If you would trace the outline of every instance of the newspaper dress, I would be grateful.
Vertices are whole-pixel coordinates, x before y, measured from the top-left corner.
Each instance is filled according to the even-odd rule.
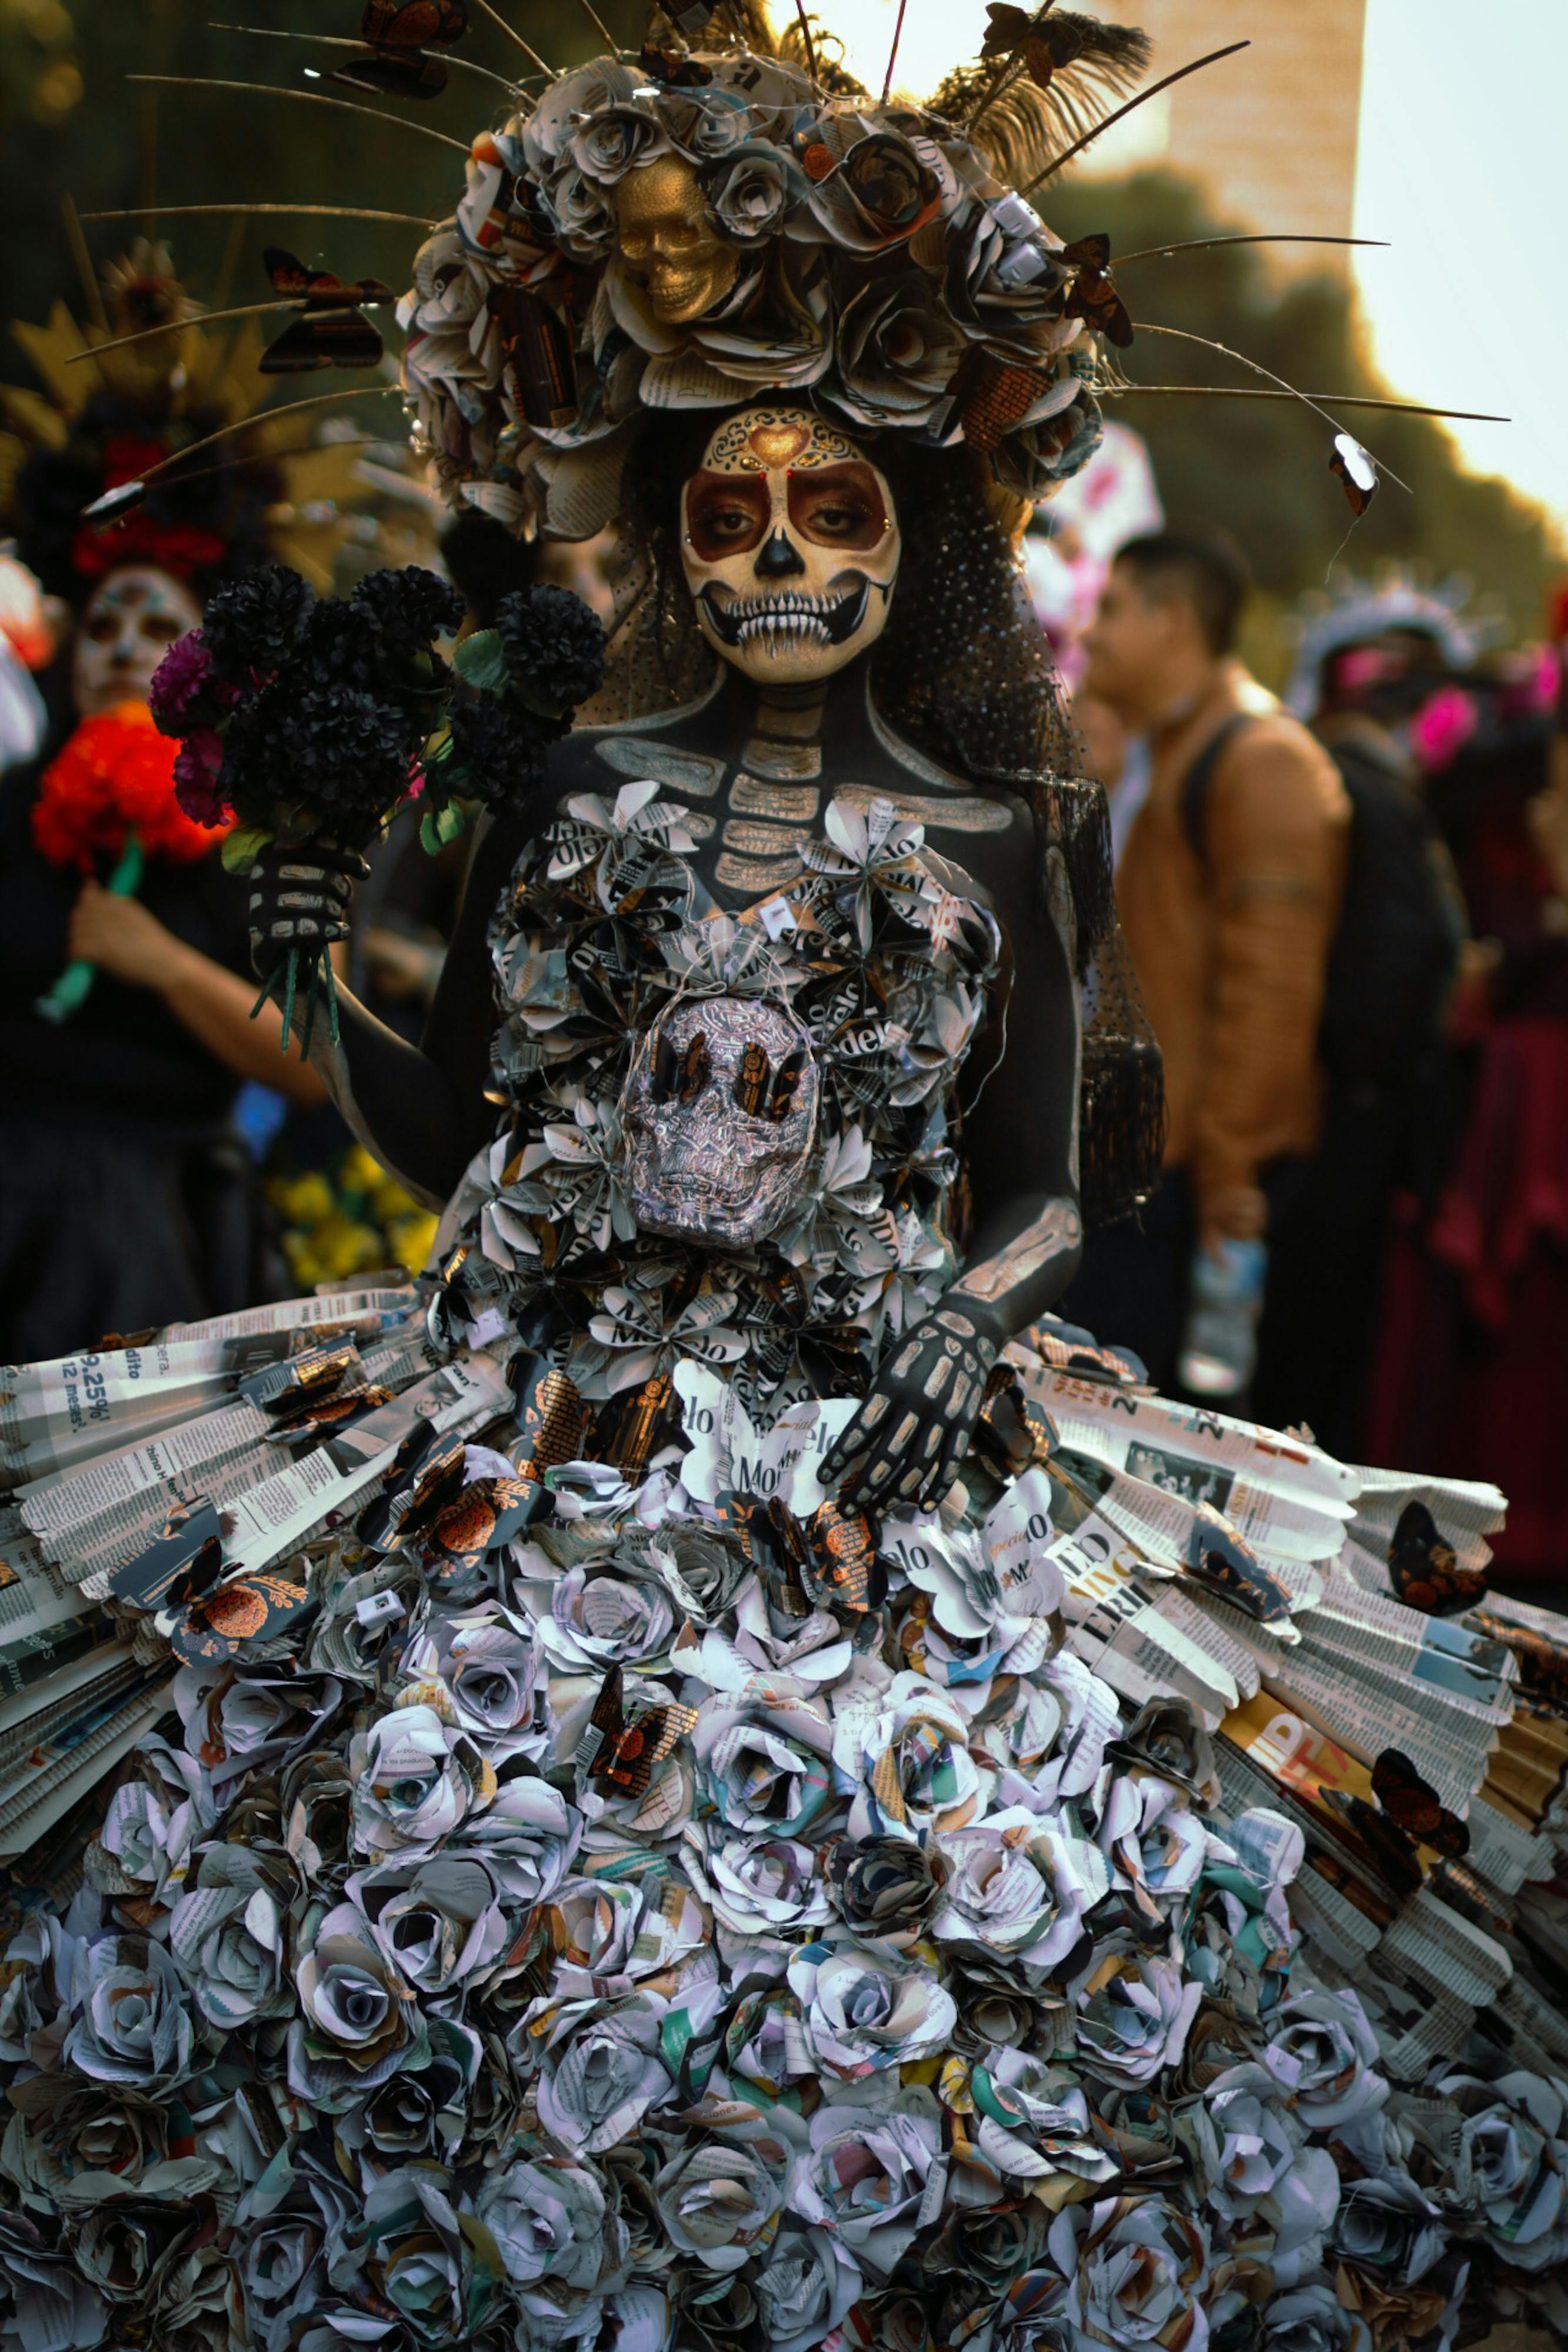
[[[1460,2308],[1563,2312],[1568,2050],[1553,1941],[1565,1729],[1561,1622],[1483,1598],[1495,1491],[1354,1469],[1289,1436],[1153,1396],[1131,1362],[1047,1320],[998,1365],[965,1473],[938,1514],[875,1523],[841,1507],[816,1475],[869,1360],[953,1277],[954,1086],[998,962],[997,927],[886,808],[832,811],[803,885],[728,919],[697,901],[677,815],[641,785],[583,801],[526,852],[495,926],[497,1141],[465,1180],[425,1281],[329,1292],[2,1376],[0,1851],[9,1868],[0,2037],[11,2115],[0,2143],[0,2327],[18,2345],[501,2346],[949,2347],[1377,2347],[1451,2341]]]

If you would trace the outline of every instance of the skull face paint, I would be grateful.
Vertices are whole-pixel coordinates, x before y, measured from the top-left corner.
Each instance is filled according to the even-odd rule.
[[[640,1230],[716,1246],[746,1246],[763,1239],[777,1227],[807,1190],[817,1125],[820,1079],[807,1032],[786,1009],[763,1000],[721,997],[684,1000],[658,1020],[641,1042],[622,1101],[627,1192]]]
[[[172,643],[200,625],[202,607],[189,589],[169,573],[152,565],[128,565],[112,572],[97,589],[83,614],[73,656],[72,681],[78,717],[89,719],[129,700],[146,701],[153,674]]]
[[[827,677],[870,647],[884,628],[899,565],[901,539],[888,483],[846,436],[804,409],[749,409],[722,424],[711,438],[701,467],[683,490],[683,566],[703,633],[723,658],[761,683],[799,684]]]

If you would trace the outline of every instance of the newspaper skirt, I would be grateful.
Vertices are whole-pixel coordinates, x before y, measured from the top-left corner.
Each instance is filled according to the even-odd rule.
[[[339,1291],[0,1376],[0,1853],[7,1870],[0,2047],[12,2115],[0,2143],[0,2314],[19,2346],[391,2347],[1060,2347],[1231,2345],[1335,2352],[1451,2342],[1460,2314],[1568,2311],[1568,2034],[1560,2008],[1568,1624],[1484,1592],[1496,1490],[1350,1468],[1305,1442],[1152,1396],[1123,1361],[1047,1322],[1008,1354],[964,1475],[938,1515],[873,1526],[839,1509],[815,1472],[852,1403],[808,1402],[758,1430],[719,1367],[674,1360],[653,1423],[596,1440],[559,1374],[512,1383],[484,1352],[441,1360],[412,1289]]]

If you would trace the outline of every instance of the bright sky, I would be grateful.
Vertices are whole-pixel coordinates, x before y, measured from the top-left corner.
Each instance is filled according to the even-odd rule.
[[[1568,203],[1563,126],[1568,76],[1568,6],[1563,0],[1368,0],[1355,233],[1391,239],[1392,250],[1357,256],[1357,278],[1378,363],[1397,392],[1444,404],[1507,414],[1511,425],[1450,427],[1470,467],[1503,475],[1552,509],[1568,538],[1568,276],[1562,224]]]
[[[1568,266],[1564,266],[1563,216],[1568,214],[1568,166],[1563,156],[1563,111],[1568,85],[1568,0],[1368,0],[1355,233],[1391,240],[1391,250],[1359,255],[1356,274],[1378,363],[1396,392],[1438,404],[1506,414],[1512,424],[1451,427],[1469,465],[1505,476],[1552,509],[1568,539]],[[908,0],[897,79],[910,89],[928,90],[955,57],[977,49],[985,26],[985,0]],[[851,68],[880,89],[897,0],[834,0],[822,13],[845,39]],[[1094,13],[1136,22],[1136,0],[1089,0]],[[1129,166],[1140,159],[1128,149],[1116,161]]]

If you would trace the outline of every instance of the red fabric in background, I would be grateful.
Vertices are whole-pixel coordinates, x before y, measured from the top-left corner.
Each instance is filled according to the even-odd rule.
[[[1509,1497],[1508,1527],[1493,1540],[1500,1569],[1558,1579],[1568,1573],[1568,1023],[1524,1016],[1497,1023],[1485,1042],[1470,1120],[1458,1167],[1425,1233],[1407,1205],[1389,1260],[1381,1337],[1368,1420],[1368,1458],[1498,1483]]]

